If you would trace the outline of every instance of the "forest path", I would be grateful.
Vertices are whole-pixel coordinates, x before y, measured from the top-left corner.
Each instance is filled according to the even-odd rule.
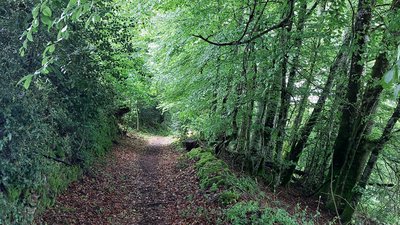
[[[137,224],[141,225],[156,224],[188,224],[178,213],[188,204],[187,196],[193,193],[199,193],[197,182],[193,171],[183,171],[177,168],[179,153],[170,146],[174,139],[167,137],[152,136],[145,139],[130,135],[121,140],[114,147],[110,157],[103,162],[93,167],[90,173],[77,182],[72,183],[66,192],[58,197],[54,207],[43,213],[42,218],[38,219],[36,223],[59,224]]]

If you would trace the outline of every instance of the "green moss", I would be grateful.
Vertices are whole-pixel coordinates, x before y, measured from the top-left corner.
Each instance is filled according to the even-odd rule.
[[[222,204],[227,205],[237,202],[240,197],[240,194],[234,191],[227,190],[227,191],[222,192],[219,196],[219,200]]]
[[[200,187],[207,190],[218,194],[218,199],[221,204],[225,206],[233,205],[225,210],[225,221],[222,223],[227,223],[236,225],[247,224],[273,225],[276,224],[295,225],[297,220],[299,219],[304,222],[301,224],[312,224],[303,216],[296,215],[292,216],[284,210],[280,209],[272,209],[268,207],[261,207],[259,202],[266,196],[260,189],[255,179],[247,176],[239,177],[232,173],[225,162],[219,159],[209,150],[205,150],[198,148],[186,154],[188,158],[196,161],[195,166],[200,182]],[[250,198],[254,200],[244,200]],[[246,198],[241,197],[246,196]]]
[[[265,208],[261,208],[258,202],[254,201],[247,202],[240,202],[231,207],[226,212],[228,222],[235,225],[248,224],[271,225],[277,224],[292,225],[298,225],[297,220],[284,210],[280,209]]]
[[[197,148],[186,154],[191,159],[197,160],[195,167],[197,170],[197,174],[200,179],[200,185],[202,189],[207,189],[211,188],[216,191],[220,187],[228,185],[227,178],[231,175],[229,171],[228,167],[226,163],[216,158],[210,151],[204,150]]]
[[[196,149],[192,149],[189,153],[188,151],[187,155],[189,159],[198,160],[202,157],[205,151],[203,149],[199,148],[194,148]]]
[[[226,213],[227,220],[232,224],[237,225],[256,224],[258,215],[260,212],[259,203],[255,201],[250,201],[248,202],[240,202],[236,204],[227,210]]]
[[[21,194],[21,189],[17,186],[11,186],[13,187],[8,187],[7,190],[7,196],[8,200],[12,202],[16,202],[19,198]]]

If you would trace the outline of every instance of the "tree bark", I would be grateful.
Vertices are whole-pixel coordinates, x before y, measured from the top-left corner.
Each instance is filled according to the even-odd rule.
[[[362,62],[363,54],[365,53],[367,36],[369,31],[372,15],[372,8],[374,4],[374,0],[359,0],[358,5],[358,9],[356,19],[354,26],[353,43],[354,52],[352,54],[346,98],[347,102],[343,105],[342,114],[338,135],[335,141],[332,163],[332,174],[329,174],[328,179],[332,176],[334,180],[333,191],[335,195],[330,199],[330,206],[335,208],[339,205],[340,210],[342,209],[341,198],[337,198],[337,196],[342,196],[343,186],[338,178],[340,174],[348,172],[355,153],[354,145],[358,142],[359,137],[360,134],[357,129],[354,118],[358,117],[357,113],[358,109],[358,98],[361,83],[360,80],[364,70],[364,66]]]
[[[286,159],[293,164],[284,172],[282,179],[282,185],[286,185],[289,183],[298,162],[301,154],[307,143],[309,137],[314,127],[317,122],[324,107],[326,101],[330,93],[333,83],[335,76],[347,68],[346,63],[347,65],[348,57],[346,51],[349,45],[350,38],[345,38],[343,45],[330,69],[330,71],[322,92],[312,112],[310,117],[306,123],[303,127],[301,132],[297,140],[291,145],[291,150]]]
[[[381,136],[378,140],[374,141],[367,141],[366,139],[366,144],[363,145],[363,151],[367,153],[370,148],[372,148],[372,152],[364,169],[358,184],[359,188],[353,189],[351,198],[349,202],[351,204],[347,204],[341,216],[342,217],[342,221],[346,222],[350,221],[355,210],[362,196],[362,192],[366,187],[368,183],[369,178],[372,173],[373,169],[375,166],[378,159],[379,155],[383,150],[385,145],[390,139],[392,131],[396,123],[400,117],[400,100],[398,100],[397,105],[391,117],[388,121]]]
[[[371,132],[374,122],[371,118],[371,116],[376,110],[379,98],[383,88],[379,83],[382,78],[389,67],[389,63],[386,52],[381,52],[375,60],[375,63],[372,69],[372,77],[364,93],[360,109],[360,114],[356,121],[357,137],[361,137],[359,141],[353,147],[355,150],[351,163],[348,170],[341,173],[338,180],[339,184],[342,188],[338,194],[344,199],[344,208],[341,217],[342,221],[346,223],[350,221],[353,213],[358,202],[361,197],[361,192],[357,192],[355,188],[357,184],[362,188],[365,188],[367,182],[370,174],[375,164],[379,154],[390,137],[391,132],[400,115],[400,109],[399,102],[387,124],[380,139],[377,142],[369,141],[367,137]],[[392,3],[391,11],[395,12],[400,5],[400,0],[394,0]],[[386,46],[389,44],[388,33],[385,33],[383,37],[381,46]],[[372,155],[371,152],[372,143],[376,145],[372,149]]]

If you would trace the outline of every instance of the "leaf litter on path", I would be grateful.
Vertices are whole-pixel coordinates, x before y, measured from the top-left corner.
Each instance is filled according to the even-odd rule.
[[[190,166],[183,168],[176,165],[181,154],[171,146],[173,139],[166,137],[151,136],[146,140],[135,135],[130,135],[122,139],[114,146],[110,155],[105,162],[95,165],[88,174],[83,176],[80,180],[71,184],[67,191],[58,197],[54,206],[43,213],[35,222],[39,224],[134,224],[142,225],[155,224],[214,224],[221,213],[221,208],[217,203],[208,201],[200,189],[194,168]]]

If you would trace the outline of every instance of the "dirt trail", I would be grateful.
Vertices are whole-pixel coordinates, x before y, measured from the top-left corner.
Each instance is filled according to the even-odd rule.
[[[160,164],[164,163],[159,161],[162,156],[166,146],[172,142],[171,139],[159,137],[152,137],[147,141],[149,142],[144,151],[139,154],[139,158],[138,162],[140,174],[137,178],[139,183],[144,185],[139,187],[139,198],[141,201],[138,206],[139,211],[142,216],[138,224],[159,224],[163,222],[161,219],[162,214],[160,209],[160,205],[172,203],[174,199],[169,199],[161,190],[160,179],[161,173],[163,168],[160,168]]]
[[[71,184],[67,191],[57,199],[55,206],[43,213],[42,217],[36,221],[40,224],[134,224],[142,225],[155,224],[199,224],[204,223],[194,219],[182,217],[182,210],[189,204],[187,197],[191,195],[201,196],[193,170],[189,168],[184,171],[177,168],[177,158],[181,155],[176,151],[171,149],[172,139],[167,137],[150,137],[146,141],[135,136],[123,138],[113,149],[112,154],[105,162],[95,166],[90,175],[85,175],[81,180]]]

